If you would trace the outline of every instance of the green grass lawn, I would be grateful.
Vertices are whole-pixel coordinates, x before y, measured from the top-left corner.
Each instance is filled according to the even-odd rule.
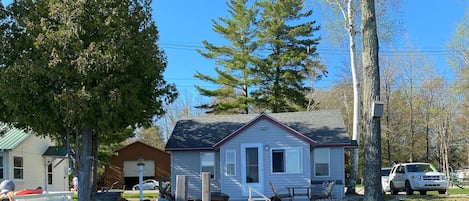
[[[417,201],[426,200],[441,201],[439,200],[446,201],[469,201],[469,187],[464,189],[456,188],[450,188],[448,192],[450,196],[446,195],[439,195],[437,191],[430,191],[425,195],[419,195],[418,191],[414,192],[414,195],[408,196],[401,193],[399,196],[403,197],[402,201]],[[126,192],[122,194],[122,197],[127,199],[130,201],[134,201],[139,200],[139,191],[131,192],[126,191]],[[144,198],[153,201],[157,201],[158,194],[153,192],[149,193],[144,191]],[[392,200],[397,196],[393,195],[387,194],[384,197],[386,201]]]
[[[448,191],[449,195],[439,195],[437,191],[430,191],[425,195],[419,195],[419,191],[414,191],[414,195],[406,195],[401,193],[400,195],[390,195],[389,193],[384,196],[385,201],[390,201],[396,198],[396,196],[400,196],[402,201],[421,201],[425,200],[440,201],[469,201],[469,186],[466,186],[465,189],[455,188],[450,188]],[[135,201],[139,200],[139,191],[126,191],[120,195],[121,197],[126,199],[130,201]],[[143,197],[151,201],[157,201],[158,193],[153,191],[151,192],[144,192]],[[76,198],[77,194],[74,194],[74,200],[78,200]]]
[[[423,200],[444,201],[465,201],[469,200],[469,187],[464,188],[466,189],[454,188],[450,188],[448,191],[448,195],[439,195],[437,191],[430,191],[425,195],[419,195],[419,192],[417,191],[414,192],[414,195],[405,195],[401,193],[400,195],[394,195],[386,194],[384,197],[386,201],[389,201],[394,199],[398,196],[402,197],[403,198],[399,200],[406,201],[419,201]]]
[[[128,199],[129,201],[138,200],[139,200],[140,196],[139,198],[140,195],[138,191],[134,192],[127,192],[123,193],[121,197]],[[156,201],[158,197],[158,193],[153,192],[149,193],[150,192],[144,192],[143,194],[144,200],[147,199],[151,201]]]

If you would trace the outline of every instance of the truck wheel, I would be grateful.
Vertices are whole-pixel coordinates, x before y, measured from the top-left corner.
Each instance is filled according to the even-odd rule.
[[[445,194],[446,192],[446,190],[441,190],[437,192],[440,194]]]
[[[393,183],[391,181],[390,186],[390,191],[392,195],[397,195],[398,194],[398,190],[396,189],[395,188]]]
[[[405,190],[407,195],[413,195],[413,190],[408,180],[407,182],[406,180],[405,185]]]
[[[420,195],[426,195],[427,193],[427,191],[420,191]]]

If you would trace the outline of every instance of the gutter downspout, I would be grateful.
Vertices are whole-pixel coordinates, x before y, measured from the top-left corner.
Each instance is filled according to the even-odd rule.
[[[4,164],[4,176],[3,174],[4,178],[2,179],[11,179],[13,178],[11,174],[10,176],[10,173],[13,168],[14,167],[10,167],[11,153],[11,149],[5,149],[1,151],[5,153],[3,160]]]

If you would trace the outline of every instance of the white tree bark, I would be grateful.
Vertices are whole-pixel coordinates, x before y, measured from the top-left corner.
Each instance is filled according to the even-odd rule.
[[[347,30],[349,39],[349,51],[351,64],[351,68],[353,89],[353,111],[352,140],[356,141],[359,147],[360,141],[360,83],[358,73],[358,63],[357,56],[356,39],[355,16],[355,12],[352,4],[354,0],[346,0],[346,9],[340,0],[326,0],[331,5],[335,5],[338,7],[342,14],[345,22],[344,27]],[[358,174],[359,153],[359,149],[357,146],[357,149],[353,149],[352,154],[352,168],[350,174],[350,185],[348,189],[347,188],[347,193],[356,193],[356,186]]]
[[[356,49],[356,32],[354,22],[354,11],[352,5],[352,0],[348,0],[347,6],[348,10],[347,14],[348,28],[347,28],[349,35],[349,47],[351,63],[351,67],[353,87],[353,129],[352,140],[356,140],[358,146],[360,144],[360,84],[358,76],[358,63]],[[355,149],[353,149],[352,156],[352,168],[350,182],[350,189],[348,193],[356,193],[355,189],[358,173],[359,153],[359,149],[358,147]]]

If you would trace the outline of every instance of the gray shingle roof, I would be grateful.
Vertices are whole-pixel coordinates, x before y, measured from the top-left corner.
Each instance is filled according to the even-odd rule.
[[[195,116],[179,120],[176,125],[166,145],[166,151],[177,150],[208,149],[213,149],[213,146],[259,116],[259,114],[239,114],[237,115],[217,115]],[[352,145],[349,137],[346,131],[340,111],[336,110],[321,110],[323,111],[303,112],[277,113],[269,113],[267,116],[289,127],[297,132],[302,134],[311,140],[317,143],[318,146],[339,144]]]

